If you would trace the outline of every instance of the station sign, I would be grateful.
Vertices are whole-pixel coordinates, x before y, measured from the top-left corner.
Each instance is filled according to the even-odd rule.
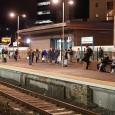
[[[93,37],[82,37],[81,42],[83,44],[92,44],[93,42]]]
[[[17,42],[13,42],[13,46],[17,46]]]
[[[11,37],[2,37],[1,42],[2,43],[10,44],[11,42]]]

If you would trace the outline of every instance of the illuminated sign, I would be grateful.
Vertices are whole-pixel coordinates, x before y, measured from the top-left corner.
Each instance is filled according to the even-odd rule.
[[[93,37],[82,37],[81,42],[82,44],[86,44],[93,43]]]
[[[1,40],[2,43],[5,43],[10,44],[11,42],[11,38],[9,37],[3,37]]]

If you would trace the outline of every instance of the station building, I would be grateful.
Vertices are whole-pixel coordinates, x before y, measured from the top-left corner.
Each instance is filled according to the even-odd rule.
[[[89,3],[89,10],[88,8],[89,13],[83,13],[88,15],[84,16],[86,17],[87,21],[79,20],[81,21],[75,20],[77,19],[75,9],[77,6],[72,7],[72,9],[67,6],[69,5],[65,4],[65,23],[59,23],[60,21],[62,22],[62,6],[57,7],[59,10],[56,9],[56,5],[55,7],[54,4],[51,8],[51,1],[45,0],[38,0],[38,4],[37,2],[38,8],[37,12],[38,16],[38,22],[37,20],[38,26],[26,29],[20,30],[18,32],[26,42],[26,38],[30,37],[31,41],[31,48],[36,49],[36,48],[40,49],[44,49],[44,48],[48,49],[51,47],[55,48],[59,47],[61,50],[62,46],[62,28],[64,25],[64,42],[65,46],[64,47],[68,49],[70,47],[74,48],[76,47],[80,47],[81,45],[81,41],[82,37],[88,37],[92,36],[94,41],[94,46],[102,46],[111,50],[110,48],[114,45],[114,37],[113,16],[114,18],[113,13],[115,10],[115,1],[113,0],[89,0],[87,3]],[[87,9],[88,5],[86,4],[86,8],[84,9]],[[56,10],[52,7],[54,6]],[[54,11],[52,14],[52,11],[53,9]],[[82,17],[81,15],[81,19],[83,19]],[[61,13],[58,12],[60,12],[61,10]],[[72,15],[71,13],[72,11]],[[89,14],[89,18],[88,16]],[[57,19],[56,17],[57,15]]]
[[[113,44],[113,23],[111,22],[105,23],[107,22],[94,22],[96,23],[90,22],[65,22],[67,23],[62,23],[54,24],[44,25],[30,28],[21,30],[18,31],[21,36],[26,39],[27,38],[29,37],[31,40],[31,48],[35,49],[37,48],[42,49],[46,48],[47,49],[51,48],[49,47],[58,48],[56,47],[62,48],[62,28],[64,25],[64,38],[65,48],[67,48],[67,49],[72,46],[72,47],[81,46],[81,39],[82,37],[86,37],[93,36],[94,42],[94,46],[112,46]]]

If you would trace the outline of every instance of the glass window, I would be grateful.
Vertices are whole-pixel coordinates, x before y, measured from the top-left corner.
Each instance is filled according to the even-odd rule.
[[[113,9],[113,1],[109,1],[108,3],[107,1],[107,10],[109,10]]]
[[[99,14],[96,14],[96,18],[100,17],[99,16]]]
[[[37,14],[40,15],[50,14],[50,13],[49,9],[48,11],[38,11]]]
[[[52,23],[52,21],[50,20],[39,20],[35,23],[38,24],[45,24]]]
[[[48,2],[40,2],[36,4],[39,6],[43,6],[50,5],[50,1],[46,1]]]
[[[95,3],[95,7],[98,7],[98,3]]]

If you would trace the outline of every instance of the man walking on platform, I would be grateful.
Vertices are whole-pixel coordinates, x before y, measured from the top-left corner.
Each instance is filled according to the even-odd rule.
[[[86,50],[84,58],[81,60],[84,62],[86,62],[86,69],[88,69],[90,61],[89,60],[91,55],[92,57],[93,51],[89,46],[86,46],[87,50]]]

